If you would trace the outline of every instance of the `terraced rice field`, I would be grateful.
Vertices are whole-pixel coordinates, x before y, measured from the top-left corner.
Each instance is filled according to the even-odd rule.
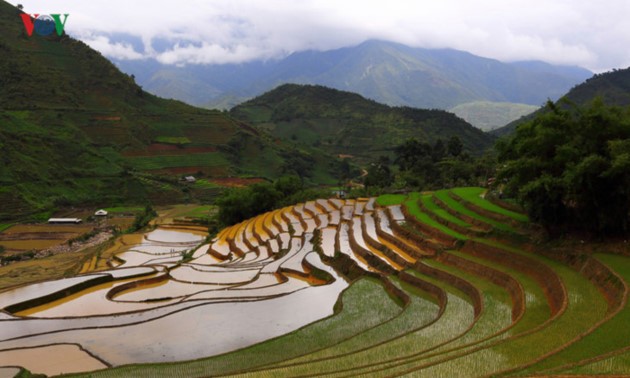
[[[203,233],[190,229],[167,228],[122,238],[104,256],[111,256],[110,268],[56,281],[11,288],[0,293],[0,372],[13,375],[19,365],[46,374],[90,372],[91,376],[329,376],[423,376],[427,377],[577,375],[630,375],[630,311],[627,307],[630,257],[601,253],[577,256],[552,256],[543,250],[535,253],[527,240],[530,225],[524,215],[486,200],[482,188],[460,188],[435,192],[352,200],[318,200],[279,209],[225,229],[206,245]]]

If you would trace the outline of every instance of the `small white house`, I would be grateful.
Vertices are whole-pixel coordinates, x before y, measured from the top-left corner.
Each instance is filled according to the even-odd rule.
[[[194,183],[196,182],[196,178],[193,176],[188,176],[184,177],[184,180],[189,183]]]
[[[97,216],[107,216],[108,214],[109,213],[105,210],[101,209],[97,211],[96,211],[94,215]]]

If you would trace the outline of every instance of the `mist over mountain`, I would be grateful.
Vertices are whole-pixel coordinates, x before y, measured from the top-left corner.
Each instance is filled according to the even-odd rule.
[[[191,104],[207,107],[229,108],[247,99],[254,97],[285,83],[315,84],[358,93],[365,97],[389,105],[401,105],[422,108],[450,109],[458,105],[479,101],[524,104],[539,106],[549,98],[557,99],[573,86],[592,76],[592,72],[578,67],[552,65],[537,61],[506,63],[451,49],[435,49],[413,48],[398,43],[370,40],[356,46],[326,51],[307,51],[297,52],[279,60],[257,61],[238,64],[173,66],[161,64],[153,60],[126,60],[115,62],[125,72],[135,75],[138,82],[148,91],[169,98],[176,98]]]

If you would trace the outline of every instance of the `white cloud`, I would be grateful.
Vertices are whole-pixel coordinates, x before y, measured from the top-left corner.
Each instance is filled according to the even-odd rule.
[[[214,64],[237,63],[256,59],[262,56],[261,52],[254,48],[244,45],[238,45],[234,47],[228,48],[215,44],[209,44],[204,42],[200,46],[188,45],[184,46],[177,44],[171,49],[164,52],[155,54],[155,58],[161,63],[178,65],[189,64]]]
[[[134,50],[134,49],[129,43],[111,42],[107,36],[99,35],[85,35],[80,38],[92,48],[100,52],[104,55],[117,59],[126,60],[136,60],[145,58],[144,55]]]
[[[71,34],[79,36],[106,36],[110,42],[98,39],[90,44],[106,55],[136,59],[138,53],[175,64],[236,62],[278,56],[305,49],[332,49],[359,43],[370,38],[385,39],[419,47],[450,47],[501,60],[523,60],[538,59],[556,63],[574,64],[597,70],[630,66],[630,52],[622,46],[630,45],[630,24],[625,20],[630,13],[630,3],[626,0],[496,0],[390,0],[386,2],[367,0],[188,0],[182,3],[170,0],[107,0],[56,0],[52,2],[37,0],[20,0],[26,11],[41,13],[70,13],[66,29]],[[139,51],[108,37],[117,33],[132,35],[144,42],[144,48]],[[171,41],[168,51],[154,49],[153,44],[157,41]]]

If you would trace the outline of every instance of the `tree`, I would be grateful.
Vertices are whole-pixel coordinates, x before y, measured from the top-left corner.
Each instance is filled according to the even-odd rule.
[[[290,196],[298,192],[303,189],[303,183],[300,177],[295,175],[290,175],[288,176],[283,176],[276,180],[274,184],[274,188],[281,194],[286,197]]]
[[[498,177],[506,181],[505,191],[519,200],[528,211],[531,219],[542,224],[552,233],[570,230],[586,231],[595,235],[628,234],[630,227],[630,110],[605,106],[599,98],[581,109],[574,105],[568,109],[562,109],[549,101],[547,111],[530,122],[520,126],[512,139],[498,144],[499,158],[503,165]]]
[[[349,159],[345,158],[340,161],[338,165],[339,177],[341,181],[345,181],[349,179],[351,175],[351,171],[352,171],[349,161]]]
[[[389,166],[389,158],[382,156],[380,156],[377,162],[372,163],[368,169],[368,173],[366,177],[364,182],[366,187],[379,187],[383,188],[387,187],[391,185],[393,181],[393,177],[391,173]]]
[[[152,207],[150,204],[147,204],[144,209],[142,213],[136,214],[134,221],[132,225],[128,231],[133,232],[137,231],[147,226],[152,219],[158,215],[156,211]]]
[[[463,149],[463,144],[458,136],[453,136],[449,139],[448,146],[448,153],[453,156],[457,157],[462,153]]]
[[[273,209],[282,197],[282,193],[276,190],[273,184],[269,183],[259,183],[246,188],[241,189],[237,188],[226,191],[216,202],[219,207],[218,218],[221,223],[226,226],[231,225]]]
[[[494,166],[495,159],[486,157],[484,162],[471,158],[467,153],[463,152],[463,144],[458,137],[454,136],[449,141],[446,147],[442,140],[438,139],[433,146],[425,142],[420,142],[414,139],[409,139],[394,149],[395,161],[399,168],[398,183],[409,189],[422,190],[465,185],[478,185],[480,181],[485,181],[489,166]]]
[[[446,148],[442,139],[438,139],[434,145],[432,149],[432,157],[434,162],[438,162],[442,160],[445,156],[447,151],[446,152]]]
[[[396,147],[394,151],[396,157],[394,161],[398,166],[401,171],[409,170],[413,168],[421,162],[428,159],[432,160],[433,149],[428,143],[420,142],[414,138],[406,140],[403,144]]]
[[[282,174],[289,175],[296,175],[302,178],[311,177],[312,175],[315,164],[315,159],[309,154],[297,149],[293,149],[287,152],[282,152],[281,155],[284,159],[284,163],[281,167]]]

